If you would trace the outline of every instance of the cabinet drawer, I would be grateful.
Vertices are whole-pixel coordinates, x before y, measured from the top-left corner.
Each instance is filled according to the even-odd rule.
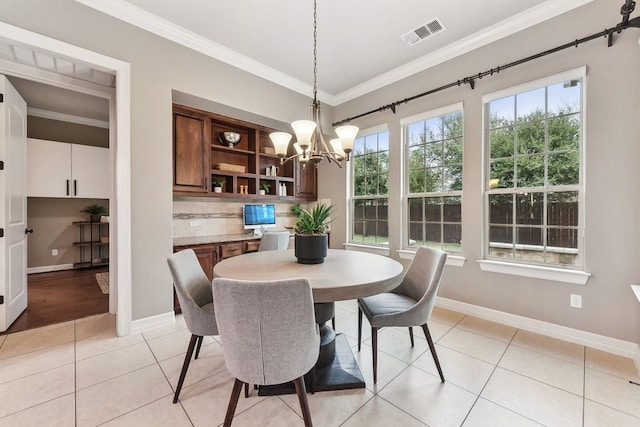
[[[255,252],[258,250],[260,243],[260,241],[247,241],[246,244],[246,252]]]
[[[223,259],[243,254],[243,245],[242,241],[237,243],[232,243],[224,244],[220,246],[220,258]]]

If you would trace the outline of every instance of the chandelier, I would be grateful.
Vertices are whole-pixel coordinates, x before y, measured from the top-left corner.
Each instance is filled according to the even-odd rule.
[[[289,145],[292,135],[286,132],[274,132],[270,134],[276,153],[280,158],[281,164],[297,157],[305,169],[308,163],[316,164],[326,159],[342,168],[343,161],[349,161],[349,155],[353,149],[354,140],[359,130],[357,126],[347,125],[338,127],[334,130],[339,137],[330,140],[328,144],[325,140],[321,126],[320,103],[317,98],[317,9],[316,0],[313,1],[313,99],[310,106],[311,114],[311,120],[298,120],[290,123],[296,136],[296,141],[293,145],[295,153],[288,157]]]

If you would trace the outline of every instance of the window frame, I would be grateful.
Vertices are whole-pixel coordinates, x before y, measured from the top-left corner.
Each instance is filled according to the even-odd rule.
[[[482,260],[478,261],[482,270],[579,284],[585,284],[590,274],[584,272],[585,266],[585,205],[585,173],[586,129],[587,89],[586,66],[559,73],[482,96],[483,149],[482,224]],[[532,91],[575,79],[581,79],[581,93],[578,155],[579,183],[570,185],[549,185],[546,181],[542,186],[526,187],[514,187],[510,189],[490,189],[491,168],[490,163],[491,151],[489,134],[490,132],[488,106],[491,101]],[[575,265],[531,261],[514,258],[501,258],[489,255],[489,197],[494,194],[511,194],[516,195],[523,192],[523,189],[530,189],[543,195],[559,191],[576,191],[578,195],[577,260]],[[548,232],[546,208],[542,213],[543,219],[542,232]],[[544,155],[548,156],[549,152],[545,146]]]
[[[355,154],[351,152],[351,158],[348,163],[349,167],[348,178],[349,187],[347,193],[347,200],[348,218],[346,234],[347,240],[345,246],[356,248],[378,248],[387,251],[390,245],[388,236],[386,243],[381,243],[367,242],[353,239],[355,215],[354,208],[354,200],[376,199],[379,200],[385,199],[387,202],[387,215],[389,215],[390,187],[390,174],[388,169],[387,174],[387,195],[382,195],[378,194],[374,195],[357,196],[354,194],[355,186]],[[360,130],[356,138],[363,138],[368,136],[386,132],[389,140],[389,147],[387,151],[389,156],[389,169],[391,164],[391,135],[387,124],[381,124]]]
[[[400,120],[402,146],[403,151],[402,156],[402,196],[401,219],[402,224],[401,228],[402,232],[401,241],[402,252],[411,251],[415,251],[417,246],[409,246],[410,227],[409,214],[409,200],[417,198],[456,197],[460,197],[460,202],[461,216],[460,220],[461,234],[460,251],[453,252],[447,251],[450,255],[461,258],[464,251],[462,240],[464,221],[463,197],[465,184],[464,173],[464,148],[465,144],[464,121],[464,104],[462,100],[454,103],[436,108],[417,114],[405,117]],[[463,126],[461,138],[462,152],[462,189],[453,191],[443,191],[420,193],[417,195],[409,194],[410,187],[409,183],[410,177],[409,163],[410,147],[407,131],[407,127],[418,122],[425,121],[457,112],[461,112],[463,120]],[[441,237],[440,248],[445,250],[444,245]],[[439,225],[447,223],[442,217]]]

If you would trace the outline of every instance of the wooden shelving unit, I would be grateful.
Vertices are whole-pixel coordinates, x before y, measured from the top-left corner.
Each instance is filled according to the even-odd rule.
[[[174,149],[174,196],[183,196],[258,199],[267,201],[307,199],[317,199],[317,176],[315,167],[302,168],[296,160],[281,164],[277,155],[266,153],[265,149],[274,148],[268,134],[277,130],[236,119],[183,106],[173,105]],[[232,146],[225,143],[222,137],[223,132],[233,132],[240,135],[240,140]],[[221,193],[214,192],[212,182],[224,182]],[[269,191],[264,195],[259,195],[260,185],[269,184]],[[279,171],[275,176],[267,173],[273,167]],[[287,190],[281,192],[282,186]]]

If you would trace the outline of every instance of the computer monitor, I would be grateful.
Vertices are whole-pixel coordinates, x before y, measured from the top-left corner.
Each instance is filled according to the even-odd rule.
[[[252,229],[255,235],[262,235],[267,228],[272,228],[276,227],[275,204],[245,204],[243,207],[243,223],[244,229]]]

